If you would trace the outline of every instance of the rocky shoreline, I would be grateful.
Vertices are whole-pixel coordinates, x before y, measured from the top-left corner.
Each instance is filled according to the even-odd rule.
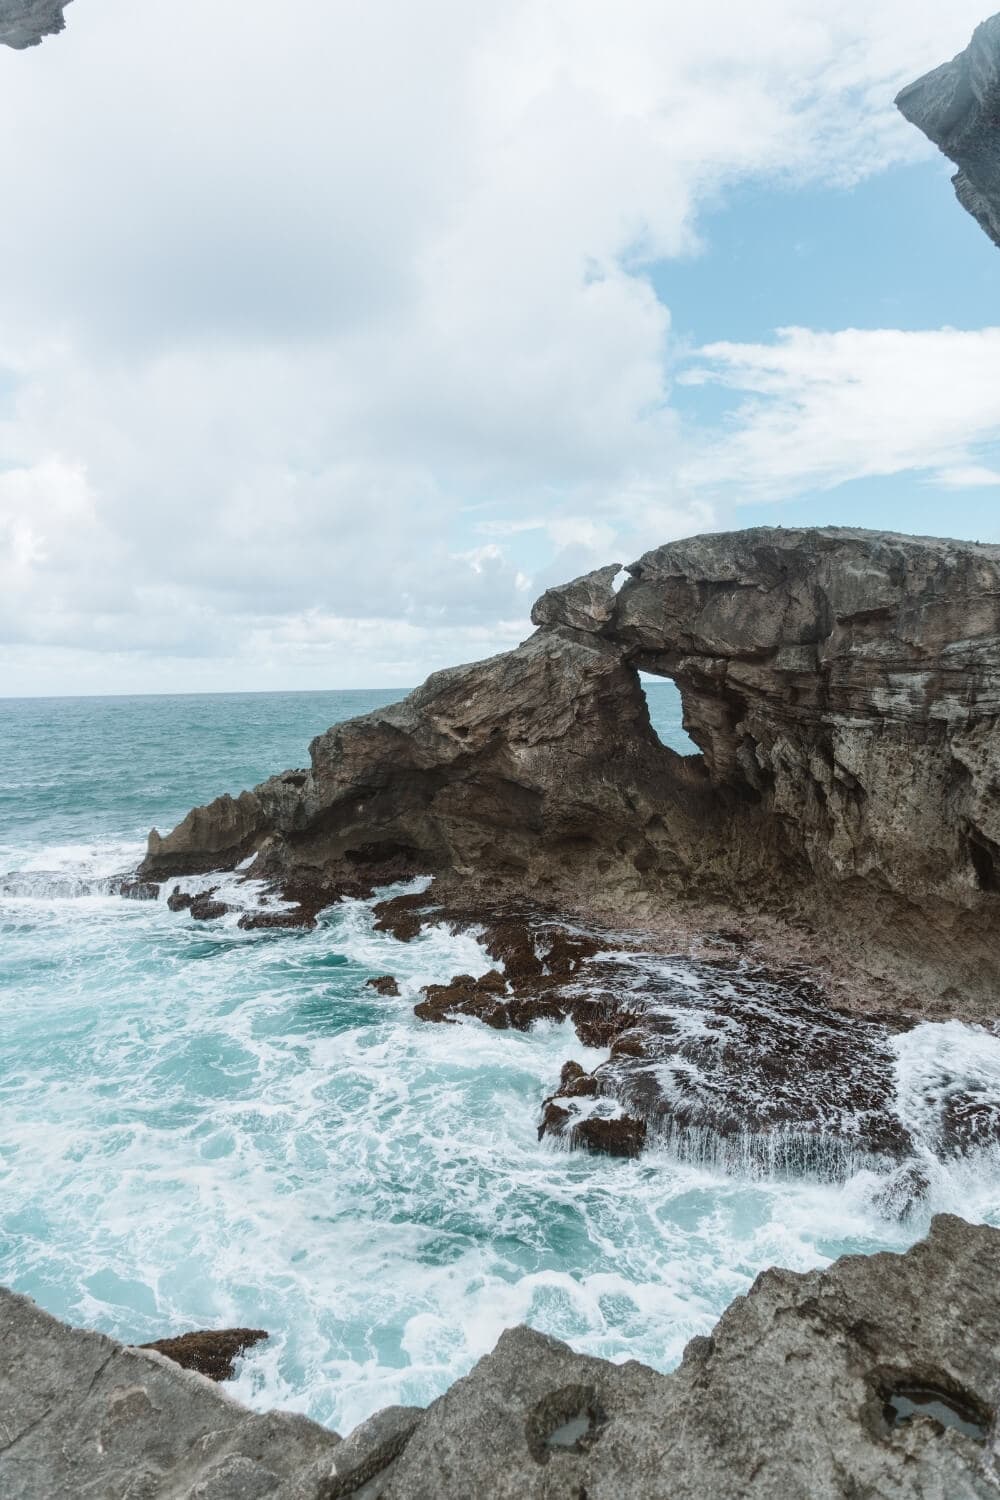
[[[472,881],[499,903],[524,898],[555,912],[582,906],[654,923],[708,905],[817,937],[817,947],[871,989],[873,1010],[890,987],[907,1013],[992,1021],[1000,972],[1000,807],[996,794],[1000,700],[1000,547],[852,530],[764,528],[668,544],[632,564],[616,593],[617,564],[550,591],[534,606],[535,635],[506,655],[436,674],[400,704],[337,726],[312,742],[310,768],[281,773],[253,789],[194,810],[166,837],[152,832],[140,880],[231,868],[252,857],[250,873],[299,901],[306,918],[335,897],[415,874],[433,874],[446,893]],[[670,676],[681,690],[685,727],[701,753],[682,758],[652,732],[638,671]]]
[[[395,1407],[376,1414],[345,1439],[295,1414],[251,1414],[205,1378],[152,1352],[126,1348],[103,1335],[69,1328],[11,1291],[0,1294],[0,1491],[23,1500],[85,1494],[98,1500],[126,1497],[303,1500],[486,1500],[704,1500],[705,1496],[800,1500],[987,1500],[1000,1486],[996,1416],[1000,1392],[999,1231],[940,1214],[925,1239],[903,1255],[846,1256],[822,1272],[767,1271],[728,1308],[710,1336],[692,1339],[676,1372],[664,1376],[634,1361],[619,1365],[573,1353],[566,1345],[520,1326],[504,1333],[494,1351],[427,1409]]]

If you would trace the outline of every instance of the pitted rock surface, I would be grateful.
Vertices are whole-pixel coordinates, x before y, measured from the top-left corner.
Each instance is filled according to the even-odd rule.
[[[902,1500],[994,1500],[999,1486],[997,1412],[1000,1401],[1000,1231],[940,1214],[925,1239],[903,1255],[846,1256],[822,1272],[765,1271],[725,1312],[710,1336],[691,1340],[678,1370],[666,1376],[634,1361],[619,1365],[572,1352],[565,1344],[524,1327],[505,1331],[495,1349],[427,1409],[387,1408],[344,1440],[297,1416],[246,1412],[202,1377],[93,1333],[70,1329],[11,1292],[0,1292],[0,1493],[28,1500],[87,1494],[96,1500],[241,1499],[260,1496],[296,1500],[581,1500]]]

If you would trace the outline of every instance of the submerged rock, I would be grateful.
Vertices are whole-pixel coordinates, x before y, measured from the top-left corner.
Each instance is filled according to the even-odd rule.
[[[699,900],[813,928],[817,962],[839,962],[885,988],[898,1007],[930,1015],[993,1016],[1000,975],[1000,801],[1000,547],[848,529],[762,528],[670,543],[639,558],[616,595],[611,566],[545,595],[536,608],[537,632],[513,652],[434,675],[403,702],[336,726],[312,742],[310,766],[192,812],[169,836],[151,835],[141,879],[227,867],[256,852],[256,875],[333,890],[342,882],[374,880],[378,870],[434,874],[453,895],[474,878],[500,908],[512,896],[645,918]],[[674,678],[681,690],[686,727],[702,753],[682,758],[661,744],[651,729],[638,669]],[[381,914],[386,930],[412,937],[428,897]]]
[[[94,1333],[68,1328],[12,1292],[0,1291],[0,1492],[26,1500],[85,1494],[103,1500],[136,1496],[273,1497],[277,1500],[470,1500],[706,1500],[843,1500],[847,1496],[910,1500],[993,1500],[997,1492],[997,1406],[1000,1390],[1000,1231],[942,1215],[933,1220],[928,1238],[903,1255],[847,1256],[822,1272],[767,1271],[723,1315],[710,1336],[690,1340],[678,1371],[664,1376],[633,1360],[621,1365],[573,1352],[567,1345],[524,1327],[505,1331],[493,1352],[426,1409],[388,1407],[344,1440],[295,1415],[251,1415],[198,1376]]]
[[[978,25],[967,48],[952,59],[900,91],[895,103],[907,119],[917,126],[960,168],[952,180],[958,199],[995,243],[1000,247],[1000,13]]]
[[[136,1347],[157,1352],[183,1368],[196,1371],[214,1381],[221,1382],[233,1377],[235,1361],[244,1351],[269,1337],[268,1331],[257,1329],[237,1328],[218,1330],[200,1330],[143,1344]]]

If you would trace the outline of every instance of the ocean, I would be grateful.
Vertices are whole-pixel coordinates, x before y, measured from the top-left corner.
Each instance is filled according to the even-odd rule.
[[[930,1198],[902,1223],[879,1212],[876,1174],[859,1169],[845,1181],[748,1177],[679,1162],[658,1146],[632,1162],[597,1158],[536,1139],[540,1104],[569,1056],[593,1067],[604,1055],[581,1047],[570,1025],[542,1024],[528,1034],[419,1023],[411,1013],[421,985],[493,966],[473,937],[431,928],[408,945],[372,930],[371,902],[347,901],[323,914],[315,931],[239,931],[233,915],[211,925],[112,893],[112,878],[139,861],[150,825],[166,831],[193,805],[307,761],[308,740],[331,723],[393,701],[400,692],[346,692],[0,701],[0,1279],[56,1315],[134,1343],[205,1326],[259,1325],[273,1336],[243,1359],[231,1391],[257,1408],[292,1408],[345,1431],[386,1403],[428,1403],[492,1347],[503,1328],[523,1320],[584,1352],[671,1368],[691,1335],[708,1332],[725,1306],[773,1263],[803,1271],[846,1253],[902,1248],[921,1236],[936,1208],[1000,1224],[1000,1167],[994,1155],[942,1166],[927,1143]],[[919,1122],[923,1078],[949,1073],[1000,1097],[1000,1040],[983,1030],[951,1022],[917,1027],[898,1040],[898,1093]],[[685,750],[675,688],[663,682],[646,690],[660,737]],[[379,997],[364,981],[389,972],[400,980],[400,997]]]

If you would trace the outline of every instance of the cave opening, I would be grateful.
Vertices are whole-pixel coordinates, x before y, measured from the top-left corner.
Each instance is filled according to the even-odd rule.
[[[640,670],[638,677],[646,701],[651,727],[661,743],[684,758],[701,754],[699,748],[683,728],[683,709],[680,691],[673,679]]]

